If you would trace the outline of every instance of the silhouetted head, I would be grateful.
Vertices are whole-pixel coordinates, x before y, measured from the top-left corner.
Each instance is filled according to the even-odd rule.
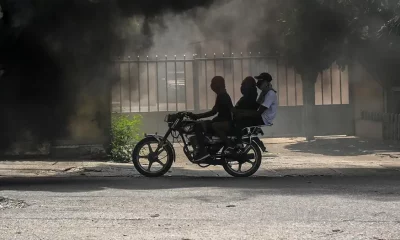
[[[217,94],[222,92],[225,91],[226,87],[225,86],[225,81],[223,77],[219,76],[215,76],[211,81],[210,88],[211,86],[212,91],[213,91]]]
[[[241,88],[241,92],[244,96],[245,95],[249,94],[255,91],[256,93],[257,91],[256,86],[256,82],[254,78],[250,76],[248,76],[242,81]]]

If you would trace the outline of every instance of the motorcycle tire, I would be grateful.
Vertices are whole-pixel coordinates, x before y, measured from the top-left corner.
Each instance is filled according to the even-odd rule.
[[[262,155],[261,151],[259,147],[256,143],[252,142],[251,144],[251,148],[253,149],[255,154],[254,159],[255,159],[253,167],[249,170],[245,172],[239,173],[238,172],[233,170],[229,165],[231,161],[228,160],[230,159],[225,159],[223,166],[224,170],[229,174],[234,177],[247,177],[251,176],[258,171],[262,161]]]
[[[175,157],[173,151],[175,150],[171,149],[171,146],[167,144],[163,147],[165,152],[167,153],[167,160],[163,167],[159,171],[153,172],[147,170],[142,167],[139,161],[140,157],[139,153],[142,148],[147,145],[154,144],[158,144],[158,140],[157,139],[152,137],[148,137],[140,141],[135,147],[132,153],[132,161],[136,170],[141,174],[144,176],[149,177],[158,177],[162,176],[169,171],[173,163]]]

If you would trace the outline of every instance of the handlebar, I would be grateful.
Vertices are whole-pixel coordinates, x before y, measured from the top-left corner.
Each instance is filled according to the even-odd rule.
[[[191,112],[181,111],[183,112],[179,112],[172,114],[170,114],[166,115],[165,120],[165,122],[173,122],[178,118],[182,118],[186,117],[192,120],[195,120],[189,115],[193,114]]]

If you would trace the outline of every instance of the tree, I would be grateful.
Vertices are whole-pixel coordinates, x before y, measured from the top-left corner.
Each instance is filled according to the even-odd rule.
[[[301,75],[303,83],[303,94],[305,130],[307,138],[311,139],[313,136],[313,127],[315,118],[313,108],[315,104],[315,84],[318,74],[332,65],[332,63],[341,57],[346,43],[346,35],[348,31],[348,25],[343,14],[327,5],[322,1],[315,0],[278,1],[274,2],[275,7],[266,15],[266,28],[261,36],[257,36],[264,41],[257,45],[269,46],[267,51],[277,52],[285,60],[288,65],[293,67]]]
[[[392,86],[399,86],[398,76],[400,75],[399,63],[400,59],[399,12],[400,8],[400,0],[337,0],[339,7],[345,14],[351,30],[352,30],[348,37],[348,58],[361,64],[381,86],[385,93],[387,106],[386,107],[387,111],[394,111],[397,107],[391,104]]]
[[[304,120],[306,124],[306,136],[310,139],[313,135],[315,95],[315,84],[318,74],[329,67],[335,62],[343,69],[348,64],[358,60],[380,83],[386,89],[393,85],[400,73],[398,65],[400,53],[399,34],[399,0],[309,0],[305,1],[299,0],[284,0],[280,1],[276,0],[265,6],[267,11],[264,28],[258,36],[261,40],[256,44],[257,48],[264,47],[264,51],[278,53],[287,64],[292,67],[301,75],[303,83]]]

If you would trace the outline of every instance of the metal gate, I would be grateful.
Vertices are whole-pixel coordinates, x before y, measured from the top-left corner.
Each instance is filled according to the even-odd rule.
[[[267,136],[279,137],[284,136],[303,136],[302,110],[303,106],[302,83],[301,78],[294,70],[281,63],[278,58],[272,56],[250,55],[224,55],[202,56],[194,55],[190,57],[185,56],[179,57],[159,56],[142,58],[140,57],[120,59],[115,61],[119,79],[112,89],[112,109],[113,113],[139,114],[143,115],[143,132],[166,132],[166,125],[163,121],[164,117],[168,112],[185,111],[201,112],[212,108],[215,100],[215,94],[209,89],[210,81],[213,76],[219,75],[225,78],[227,89],[234,103],[241,97],[240,88],[241,81],[247,76],[253,76],[266,71],[272,75],[274,88],[278,91],[279,107],[274,126],[266,129]],[[342,72],[335,63],[331,68],[321,73],[318,77],[315,87],[317,125],[315,127],[317,135],[330,135],[337,134],[354,135],[353,111],[349,99],[349,79],[347,70]]]

